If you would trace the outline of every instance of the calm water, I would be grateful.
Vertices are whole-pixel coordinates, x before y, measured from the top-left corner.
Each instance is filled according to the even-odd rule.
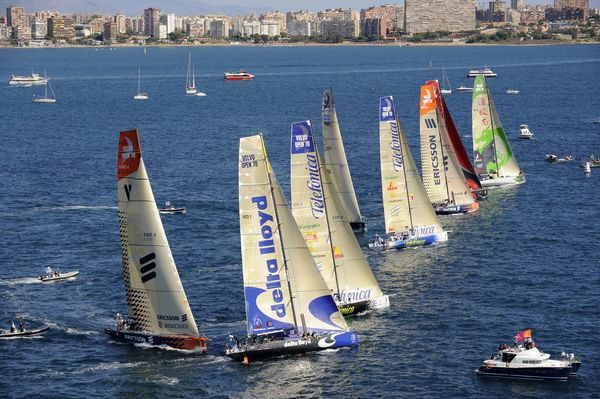
[[[600,169],[587,178],[576,164],[551,165],[544,163],[544,153],[565,151],[581,157],[600,152],[600,125],[591,123],[600,116],[600,46],[562,46],[550,47],[394,48],[390,47],[192,48],[199,87],[208,97],[187,97],[183,94],[188,48],[135,48],[114,50],[76,49],[0,50],[0,78],[6,82],[11,74],[48,71],[59,102],[53,105],[33,104],[30,96],[40,88],[15,88],[0,84],[0,229],[3,243],[0,247],[0,323],[4,328],[17,313],[33,324],[48,324],[53,329],[41,339],[0,341],[0,396],[89,397],[295,397],[590,397],[600,392],[600,319],[599,228]],[[285,192],[289,192],[289,131],[291,122],[309,118],[320,126],[320,100],[323,89],[332,86],[359,202],[371,233],[383,231],[379,170],[377,108],[379,95],[394,94],[406,135],[418,160],[418,88],[427,79],[440,78],[443,63],[454,87],[473,82],[464,78],[469,67],[491,66],[500,76],[490,82],[494,100],[519,162],[528,176],[522,187],[492,192],[478,213],[441,220],[452,233],[447,243],[431,248],[371,255],[369,259],[384,292],[395,295],[388,311],[350,320],[351,327],[360,334],[360,348],[255,363],[247,368],[223,356],[223,344],[228,333],[243,334],[245,329],[237,201],[237,156],[239,136],[263,132],[271,161]],[[157,201],[170,201],[188,208],[188,214],[162,218],[186,292],[200,328],[212,341],[206,356],[113,343],[100,330],[112,323],[114,312],[125,310],[116,207],[116,155],[119,130],[139,127],[146,165]],[[500,343],[511,341],[513,332],[531,326],[539,348],[556,355],[567,349],[584,358],[579,379],[568,384],[503,381],[478,378],[473,371]],[[465,142],[470,150],[470,94],[454,93],[446,100]],[[37,284],[34,278],[48,265],[82,272],[76,281],[49,285]],[[253,82],[223,82],[221,72],[242,67],[258,75]],[[142,68],[142,88],[150,94],[149,102],[133,102],[138,66]],[[536,139],[520,143],[516,138],[519,123],[528,123]],[[508,87],[522,89],[518,97],[503,94]]]

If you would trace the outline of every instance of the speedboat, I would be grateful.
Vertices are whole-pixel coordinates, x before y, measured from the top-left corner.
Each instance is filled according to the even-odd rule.
[[[520,91],[516,89],[507,89],[506,92],[506,94],[510,94],[515,95],[520,93]]]
[[[545,157],[546,161],[550,163],[562,163],[569,162],[574,160],[574,157],[570,155],[567,155],[563,153],[561,153],[560,157],[557,156],[553,154],[546,154]]]
[[[486,67],[484,69],[480,70],[473,69],[469,70],[467,77],[472,78],[477,77],[475,76],[483,74],[486,78],[497,77],[497,74],[490,69]]]
[[[473,88],[471,87],[467,87],[463,85],[462,85],[454,90],[457,92],[473,92]]]
[[[49,327],[46,326],[41,328],[35,329],[26,329],[18,330],[11,332],[0,329],[0,339],[12,338],[16,338],[29,337],[43,334],[49,330]]]
[[[255,76],[241,69],[240,71],[232,73],[230,72],[225,72],[224,75],[224,80],[252,80]]]
[[[535,345],[532,339],[530,330],[526,330],[515,337],[515,344],[511,346],[507,344],[499,346],[497,353],[490,355],[476,371],[477,375],[520,379],[539,380],[551,380],[566,381],[570,378],[576,377],[578,370],[581,365],[581,360],[575,357],[572,352],[569,356],[563,352],[560,360],[556,360],[550,359],[551,355],[539,350]],[[516,338],[521,335],[523,339]]]
[[[38,279],[42,281],[43,282],[52,282],[66,280],[75,277],[79,274],[79,271],[66,272],[62,272],[54,271],[38,277]]]
[[[32,72],[31,76],[20,76],[12,75],[8,85],[27,87],[33,85],[39,85],[46,84],[50,78],[48,77],[43,77],[38,74]]]
[[[159,208],[159,213],[164,214],[173,214],[186,213],[186,208],[182,207],[176,207],[169,201],[167,201],[164,208]]]
[[[533,136],[533,134],[529,129],[527,124],[521,124],[520,127],[520,132],[518,138],[523,139],[531,139]]]

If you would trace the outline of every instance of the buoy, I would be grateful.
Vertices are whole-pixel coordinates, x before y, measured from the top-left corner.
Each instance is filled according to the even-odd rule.
[[[591,166],[589,161],[587,161],[586,163],[585,161],[584,168],[584,174],[590,174],[591,172]]]
[[[249,364],[249,360],[247,356],[248,355],[244,355],[243,363],[244,365],[248,365]]]

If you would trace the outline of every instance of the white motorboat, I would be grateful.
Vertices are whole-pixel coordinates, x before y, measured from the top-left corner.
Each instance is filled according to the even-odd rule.
[[[530,330],[526,330],[515,338],[515,343],[512,347],[506,344],[499,347],[497,353],[492,355],[487,359],[483,363],[476,371],[477,375],[508,378],[538,380],[551,380],[566,381],[570,378],[576,377],[578,370],[581,365],[581,360],[575,357],[572,352],[569,356],[563,352],[560,360],[556,360],[550,359],[551,355],[543,352],[538,349],[531,338],[531,334]],[[517,337],[522,334],[527,334],[520,342]]]
[[[506,92],[506,94],[515,95],[520,93],[520,91],[516,89],[507,89]]]
[[[141,68],[139,68],[138,71],[138,79],[137,92],[134,96],[133,98],[136,100],[148,100],[149,97],[147,93],[141,92]]]
[[[545,156],[545,160],[550,163],[562,163],[569,162],[574,160],[574,156],[570,155],[566,155],[563,151],[560,156],[557,156],[553,154],[546,154]]]
[[[485,69],[479,70],[473,69],[469,70],[467,77],[471,78],[475,78],[478,75],[484,75],[484,76],[489,78],[493,77],[497,77],[497,74],[487,67],[483,68]]]
[[[29,337],[43,334],[49,330],[49,326],[36,329],[24,329],[20,330],[18,329],[14,331],[7,331],[0,329],[0,339],[17,338]]]
[[[523,139],[531,139],[533,138],[533,134],[529,129],[527,124],[521,124],[520,126],[520,130],[518,138]]]
[[[457,92],[473,92],[473,88],[471,87],[467,87],[463,85],[462,85],[454,90]]]
[[[164,208],[160,208],[158,209],[160,214],[171,214],[186,213],[186,208],[182,207],[175,207],[170,201],[166,201],[165,203],[165,207]]]
[[[30,76],[23,76],[11,75],[11,78],[9,82],[9,85],[15,86],[28,87],[32,85],[39,85],[46,84],[50,78],[46,76],[42,77],[42,76],[33,72]]]
[[[76,277],[79,273],[79,271],[66,272],[52,271],[51,272],[44,275],[40,276],[37,278],[43,282],[52,282],[65,280]]]

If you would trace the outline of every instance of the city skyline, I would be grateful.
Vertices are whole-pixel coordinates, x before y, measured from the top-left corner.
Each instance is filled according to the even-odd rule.
[[[131,0],[125,3],[121,1],[113,0],[102,1],[76,0],[0,0],[0,7],[4,10],[9,6],[15,6],[24,7],[30,12],[46,10],[55,10],[66,14],[71,13],[91,13],[110,14],[123,13],[127,15],[140,15],[145,8],[152,7],[160,8],[165,11],[181,15],[219,14],[233,15],[256,14],[268,11],[286,11],[307,9],[312,11],[316,11],[328,8],[347,8],[360,9],[385,4],[403,4],[404,0],[398,1],[383,2],[379,0],[329,0],[325,2],[315,3],[308,7],[305,1],[295,0],[278,1],[276,8],[267,0],[250,0],[241,2],[233,0],[204,0],[200,1],[180,0]],[[525,5],[536,4],[552,4],[553,0],[525,0]],[[600,0],[590,0],[590,7],[600,7]],[[475,0],[476,4],[487,6],[488,2]]]

